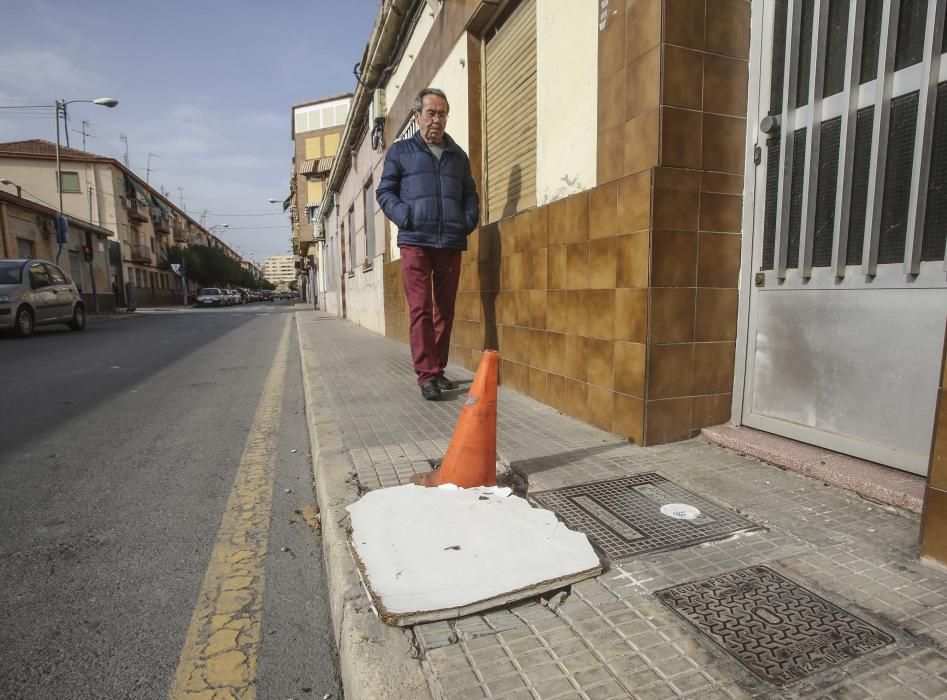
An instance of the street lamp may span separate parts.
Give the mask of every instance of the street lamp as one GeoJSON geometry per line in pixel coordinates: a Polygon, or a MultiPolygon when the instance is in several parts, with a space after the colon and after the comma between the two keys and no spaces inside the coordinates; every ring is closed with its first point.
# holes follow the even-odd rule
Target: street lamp
{"type": "Polygon", "coordinates": [[[56,137],[56,155],[57,187],[59,195],[59,213],[63,214],[62,178],[60,152],[60,129],[59,120],[60,110],[64,116],[66,113],[66,105],[74,103],[89,103],[109,108],[113,108],[118,105],[118,100],[112,98],[105,97],[92,99],[56,100],[55,105],[56,137]]]}
{"type": "Polygon", "coordinates": [[[17,197],[20,198],[22,197],[22,187],[13,181],[7,178],[0,178],[0,184],[10,186],[14,186],[17,191],[17,197]]]}

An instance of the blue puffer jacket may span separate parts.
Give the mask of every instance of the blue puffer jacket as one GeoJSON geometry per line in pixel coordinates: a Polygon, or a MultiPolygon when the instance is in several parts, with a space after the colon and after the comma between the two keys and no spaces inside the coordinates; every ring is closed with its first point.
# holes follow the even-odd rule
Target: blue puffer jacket
{"type": "Polygon", "coordinates": [[[479,200],[467,155],[448,135],[444,136],[444,150],[439,163],[418,133],[412,137],[393,143],[386,156],[382,177],[376,190],[377,201],[388,218],[399,227],[397,245],[406,245],[467,250],[467,235],[477,226],[479,218],[479,200]]]}

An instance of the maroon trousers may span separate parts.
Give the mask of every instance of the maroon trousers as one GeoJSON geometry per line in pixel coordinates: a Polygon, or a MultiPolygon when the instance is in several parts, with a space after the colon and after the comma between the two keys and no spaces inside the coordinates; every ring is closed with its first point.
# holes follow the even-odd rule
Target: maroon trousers
{"type": "Polygon", "coordinates": [[[419,385],[435,378],[443,372],[447,363],[457,290],[459,283],[462,250],[413,246],[400,246],[403,281],[409,309],[410,324],[409,333],[412,357],[419,385]]]}

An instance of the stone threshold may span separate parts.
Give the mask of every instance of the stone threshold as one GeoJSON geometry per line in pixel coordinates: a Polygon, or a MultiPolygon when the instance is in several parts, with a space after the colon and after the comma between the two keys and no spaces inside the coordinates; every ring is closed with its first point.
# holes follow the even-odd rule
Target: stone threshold
{"type": "Polygon", "coordinates": [[[746,427],[721,425],[701,430],[702,435],[711,442],[775,465],[853,492],[868,499],[921,514],[923,506],[926,478],[772,434],[746,427]]]}

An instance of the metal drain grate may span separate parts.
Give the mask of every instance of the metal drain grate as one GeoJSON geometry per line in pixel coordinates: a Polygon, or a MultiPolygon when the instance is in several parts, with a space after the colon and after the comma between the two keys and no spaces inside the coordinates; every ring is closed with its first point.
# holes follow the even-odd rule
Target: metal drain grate
{"type": "Polygon", "coordinates": [[[656,595],[662,602],[760,678],[778,687],[783,687],[892,643],[894,639],[880,630],[764,566],[756,566],[719,576],[658,591],[656,595]]]}
{"type": "Polygon", "coordinates": [[[646,473],[612,480],[583,484],[529,494],[528,499],[534,504],[553,511],[570,527],[585,533],[607,558],[616,560],[644,553],[671,550],[726,537],[739,532],[760,529],[757,525],[701,498],[655,473],[646,473]]]}

